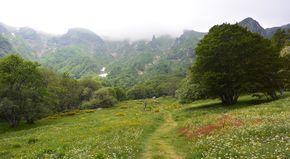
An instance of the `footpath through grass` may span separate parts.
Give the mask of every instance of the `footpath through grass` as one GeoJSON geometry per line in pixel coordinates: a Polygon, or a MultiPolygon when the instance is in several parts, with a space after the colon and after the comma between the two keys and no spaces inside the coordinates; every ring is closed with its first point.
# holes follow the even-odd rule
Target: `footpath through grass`
{"type": "Polygon", "coordinates": [[[149,136],[163,121],[163,116],[162,112],[154,111],[143,111],[143,105],[142,101],[129,101],[121,103],[115,108],[105,109],[85,112],[81,111],[76,114],[70,112],[67,117],[63,114],[50,117],[41,120],[36,123],[36,125],[30,127],[26,125],[21,126],[16,130],[7,129],[7,125],[2,124],[0,134],[0,159],[15,158],[138,158],[145,146],[144,144],[149,136]]]}
{"type": "Polygon", "coordinates": [[[165,140],[168,136],[169,131],[175,128],[177,124],[176,123],[172,118],[171,112],[170,114],[169,111],[165,117],[165,121],[155,132],[151,134],[151,137],[147,142],[146,146],[145,151],[143,154],[142,158],[146,159],[150,159],[153,158],[160,159],[164,158],[165,159],[182,159],[183,157],[178,154],[173,146],[165,142],[167,141],[165,140]]]}
{"type": "Polygon", "coordinates": [[[143,103],[141,100],[121,102],[114,108],[91,111],[87,110],[64,114],[55,115],[41,120],[32,126],[22,125],[16,130],[10,129],[6,124],[0,123],[0,158],[109,158],[154,158],[158,159],[167,158],[272,158],[290,158],[290,99],[289,97],[275,101],[254,100],[250,97],[246,96],[241,98],[240,102],[235,106],[223,106],[216,100],[204,100],[185,105],[178,104],[176,100],[172,98],[160,98],[157,102],[149,101],[149,107],[145,112],[143,109],[143,103]]]}

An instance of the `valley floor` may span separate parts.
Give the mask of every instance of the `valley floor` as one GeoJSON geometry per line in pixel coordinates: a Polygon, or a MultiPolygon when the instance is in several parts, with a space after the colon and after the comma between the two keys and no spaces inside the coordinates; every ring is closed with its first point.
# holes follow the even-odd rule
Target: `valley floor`
{"type": "Polygon", "coordinates": [[[23,124],[17,129],[10,129],[5,123],[0,123],[0,158],[119,158],[163,159],[172,158],[176,159],[209,158],[290,158],[290,97],[275,101],[257,100],[245,95],[236,106],[223,106],[216,100],[204,100],[184,105],[178,104],[176,100],[172,98],[160,98],[156,101],[148,100],[149,107],[145,112],[143,109],[143,100],[126,101],[119,103],[116,107],[107,109],[95,110],[84,110],[71,113],[64,113],[48,117],[37,122],[36,124],[31,126],[23,124]]]}

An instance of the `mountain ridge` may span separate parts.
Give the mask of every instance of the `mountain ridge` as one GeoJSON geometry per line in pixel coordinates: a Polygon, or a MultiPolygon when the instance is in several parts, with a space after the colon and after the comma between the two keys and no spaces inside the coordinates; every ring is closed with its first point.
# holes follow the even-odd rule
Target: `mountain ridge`
{"type": "MultiPolygon", "coordinates": [[[[172,73],[172,71],[176,73],[180,70],[179,73],[184,74],[189,66],[193,63],[195,56],[194,48],[206,33],[192,30],[184,30],[182,34],[176,38],[169,35],[158,36],[152,35],[152,40],[139,40],[135,41],[123,40],[106,40],[97,34],[90,30],[85,28],[70,28],[65,34],[57,35],[47,34],[28,27],[23,27],[19,28],[13,27],[0,23],[0,35],[11,44],[11,50],[6,44],[6,50],[2,51],[2,55],[7,54],[11,51],[18,53],[25,58],[38,61],[45,66],[61,72],[70,72],[74,77],[79,78],[91,74],[96,75],[101,72],[100,69],[106,67],[108,71],[117,73],[121,71],[134,74],[145,77],[149,72],[157,72],[152,69],[158,69],[162,72],[172,73]],[[124,67],[117,72],[120,66],[124,67]],[[122,63],[128,64],[123,65],[122,63]]],[[[258,33],[267,38],[271,37],[278,28],[289,29],[290,23],[282,26],[263,29],[259,22],[249,17],[238,23],[239,25],[244,27],[253,32],[258,33]]]]}
{"type": "Polygon", "coordinates": [[[271,38],[276,31],[280,28],[286,30],[290,29],[290,23],[288,24],[287,24],[280,26],[273,27],[267,28],[263,28],[259,23],[259,22],[254,19],[250,17],[246,18],[238,23],[241,26],[246,28],[250,31],[255,33],[259,33],[261,35],[266,38],[271,38]]]}

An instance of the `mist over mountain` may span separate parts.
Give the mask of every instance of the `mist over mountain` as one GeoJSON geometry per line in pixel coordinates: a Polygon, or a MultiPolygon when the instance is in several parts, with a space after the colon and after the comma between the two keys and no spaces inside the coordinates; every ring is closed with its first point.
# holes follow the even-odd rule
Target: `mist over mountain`
{"type": "MultiPolygon", "coordinates": [[[[6,24],[0,23],[0,56],[11,53],[17,53],[26,58],[38,61],[45,66],[53,69],[59,72],[69,72],[73,77],[78,78],[86,76],[96,76],[102,72],[101,69],[106,67],[106,73],[108,73],[108,77],[117,83],[125,79],[132,82],[130,85],[134,85],[134,81],[140,78],[145,79],[155,74],[163,74],[170,75],[174,74],[185,75],[187,68],[193,63],[195,56],[194,48],[206,33],[190,30],[186,30],[178,37],[173,37],[169,35],[158,36],[152,35],[152,40],[139,40],[135,41],[121,40],[106,40],[90,30],[83,28],[73,28],[68,30],[68,32],[62,35],[52,35],[40,32],[28,27],[18,28],[5,25],[6,24]]],[[[282,26],[264,29],[257,21],[251,18],[247,18],[238,23],[238,24],[253,32],[258,33],[269,39],[279,27],[286,30],[290,28],[290,23],[282,26]]]]}

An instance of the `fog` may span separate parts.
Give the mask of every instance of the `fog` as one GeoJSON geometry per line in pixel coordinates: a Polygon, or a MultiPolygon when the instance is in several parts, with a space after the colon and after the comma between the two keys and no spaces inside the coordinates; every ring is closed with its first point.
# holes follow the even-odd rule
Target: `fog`
{"type": "Polygon", "coordinates": [[[64,34],[69,28],[80,27],[89,29],[101,36],[108,39],[128,39],[132,40],[137,39],[147,39],[151,38],[153,34],[157,35],[168,34],[174,36],[181,34],[185,29],[189,29],[203,32],[207,32],[211,26],[225,22],[234,23],[242,20],[247,17],[251,17],[257,20],[264,28],[275,26],[279,26],[290,22],[290,0],[221,0],[217,1],[213,0],[24,0],[7,0],[1,1],[0,18],[0,22],[13,26],[21,27],[26,26],[31,27],[44,32],[55,34],[64,34]]]}

